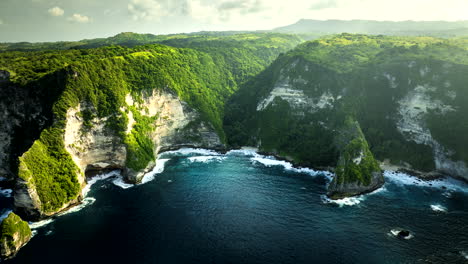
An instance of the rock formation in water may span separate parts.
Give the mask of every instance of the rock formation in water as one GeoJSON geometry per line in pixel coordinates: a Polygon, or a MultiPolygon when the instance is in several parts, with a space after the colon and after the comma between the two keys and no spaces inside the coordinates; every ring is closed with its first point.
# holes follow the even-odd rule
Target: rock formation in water
{"type": "Polygon", "coordinates": [[[28,243],[32,236],[31,230],[27,222],[23,221],[20,217],[13,213],[10,213],[7,218],[4,219],[0,225],[0,257],[4,259],[10,258],[14,256],[26,243],[28,243]]]}
{"type": "Polygon", "coordinates": [[[333,199],[337,199],[371,192],[381,187],[384,183],[384,178],[378,162],[374,159],[373,155],[369,149],[368,144],[362,132],[358,122],[350,118],[345,121],[345,125],[338,131],[338,135],[336,139],[336,143],[340,152],[339,159],[335,171],[335,176],[329,186],[327,195],[333,199]]]}

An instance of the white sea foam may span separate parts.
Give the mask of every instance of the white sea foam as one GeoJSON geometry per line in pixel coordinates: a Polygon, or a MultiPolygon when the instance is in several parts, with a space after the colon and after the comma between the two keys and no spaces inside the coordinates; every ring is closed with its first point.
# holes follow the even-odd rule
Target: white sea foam
{"type": "Polygon", "coordinates": [[[447,208],[439,204],[433,204],[435,205],[430,205],[431,209],[436,212],[447,212],[447,208]]]}
{"type": "Polygon", "coordinates": [[[36,222],[29,222],[29,225],[31,229],[38,229],[48,225],[53,222],[54,222],[55,219],[49,218],[51,219],[48,219],[36,222]]]}
{"type": "MultiPolygon", "coordinates": [[[[403,230],[401,229],[396,228],[398,229],[393,229],[387,234],[390,236],[399,237],[398,234],[403,230]]],[[[414,236],[410,231],[410,235],[408,237],[404,237],[404,239],[408,240],[414,238],[414,236]]]]}
{"type": "Polygon", "coordinates": [[[221,155],[221,154],[215,151],[211,150],[195,148],[180,148],[182,149],[171,151],[169,151],[161,153],[161,155],[181,155],[183,156],[187,155],[191,155],[195,154],[202,155],[210,156],[221,155]]]}
{"type": "Polygon", "coordinates": [[[73,207],[66,211],[59,213],[58,216],[61,216],[80,211],[86,207],[92,204],[96,201],[96,199],[92,197],[85,197],[82,202],[78,205],[73,207]]]}
{"type": "Polygon", "coordinates": [[[467,184],[452,178],[446,178],[427,181],[418,179],[418,178],[403,173],[392,171],[385,171],[384,174],[386,180],[390,181],[398,185],[413,185],[425,187],[430,188],[434,188],[441,189],[445,188],[450,191],[468,192],[468,186],[467,184]]]}
{"type": "Polygon", "coordinates": [[[48,236],[54,233],[53,232],[52,230],[48,230],[45,235],[48,236]]]}
{"type": "Polygon", "coordinates": [[[133,184],[129,184],[124,181],[123,176],[119,175],[121,176],[119,176],[111,182],[115,185],[122,188],[122,189],[126,189],[136,186],[133,184]]]}
{"type": "Polygon", "coordinates": [[[90,190],[92,186],[93,185],[98,181],[104,180],[109,178],[119,176],[121,172],[117,171],[111,171],[111,172],[95,176],[88,180],[87,185],[84,187],[82,191],[83,197],[86,197],[90,190]]]}
{"type": "Polygon", "coordinates": [[[163,172],[165,168],[165,163],[171,159],[160,159],[158,158],[156,162],[156,166],[154,167],[152,171],[144,175],[142,179],[141,184],[144,184],[154,180],[156,175],[159,174],[163,172]]]}
{"type": "Polygon", "coordinates": [[[468,251],[461,251],[460,253],[464,258],[468,260],[468,251]]]}
{"type": "Polygon", "coordinates": [[[0,187],[0,195],[5,197],[10,198],[12,196],[13,190],[9,189],[1,189],[0,187]]]}
{"type": "Polygon", "coordinates": [[[452,192],[448,191],[446,193],[445,191],[442,195],[447,198],[452,198],[453,194],[452,192]]]}
{"type": "Polygon", "coordinates": [[[278,160],[271,156],[264,156],[258,154],[251,158],[252,163],[258,163],[262,164],[267,167],[278,166],[282,166],[285,170],[290,171],[292,171],[298,173],[303,173],[308,174],[312,176],[322,175],[326,177],[330,182],[334,174],[326,171],[318,171],[308,168],[304,168],[300,167],[298,168],[294,167],[292,163],[286,161],[278,160]]]}
{"type": "Polygon", "coordinates": [[[38,233],[36,230],[32,230],[31,234],[32,232],[31,238],[35,237],[38,233]]]}
{"type": "Polygon", "coordinates": [[[6,211],[0,215],[0,222],[4,220],[3,219],[7,218],[8,216],[12,211],[13,210],[8,210],[6,211]]]}
{"type": "Polygon", "coordinates": [[[235,155],[252,156],[261,156],[257,153],[258,149],[251,147],[243,147],[242,149],[234,150],[232,150],[226,153],[226,155],[235,155]]]}
{"type": "Polygon", "coordinates": [[[216,156],[193,156],[195,157],[190,157],[187,159],[191,162],[195,162],[208,163],[212,161],[216,161],[218,162],[226,159],[226,157],[216,156]]]}
{"type": "Polygon", "coordinates": [[[335,204],[339,206],[339,207],[348,206],[353,206],[359,204],[366,199],[362,196],[352,197],[348,197],[341,199],[334,200],[329,198],[325,195],[321,195],[321,199],[324,204],[335,204]]]}
{"type": "Polygon", "coordinates": [[[352,206],[357,205],[366,200],[369,196],[381,193],[388,191],[387,190],[385,186],[382,187],[370,193],[352,197],[348,197],[341,199],[334,200],[329,198],[325,195],[321,195],[321,199],[324,204],[335,204],[339,206],[339,207],[348,206],[352,206]]]}

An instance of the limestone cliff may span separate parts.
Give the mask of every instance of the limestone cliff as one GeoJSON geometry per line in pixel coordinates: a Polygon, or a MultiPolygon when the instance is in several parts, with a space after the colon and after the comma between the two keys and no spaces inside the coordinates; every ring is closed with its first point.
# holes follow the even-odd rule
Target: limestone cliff
{"type": "MultiPolygon", "coordinates": [[[[156,164],[156,156],[161,151],[189,146],[218,149],[225,148],[211,124],[203,120],[200,114],[172,93],[167,91],[154,90],[149,92],[143,92],[136,100],[130,95],[126,96],[125,105],[121,109],[121,115],[127,115],[127,129],[121,133],[116,133],[107,127],[107,122],[110,117],[101,118],[95,117],[85,122],[83,114],[84,110],[91,112],[96,111],[85,103],[80,103],[77,107],[69,109],[66,115],[65,129],[61,135],[65,151],[64,156],[69,155],[72,165],[68,171],[76,169],[76,173],[72,174],[69,185],[60,186],[65,195],[51,195],[58,190],[47,191],[50,186],[39,175],[43,173],[43,169],[51,169],[50,173],[54,173],[55,163],[47,163],[51,159],[45,158],[37,168],[29,168],[33,163],[25,161],[34,157],[55,155],[55,151],[42,142],[36,141],[30,150],[20,158],[19,177],[17,181],[14,196],[16,210],[24,215],[34,219],[50,216],[80,202],[82,198],[81,190],[86,184],[85,174],[89,172],[96,172],[113,169],[120,169],[129,183],[139,183],[145,174],[151,170],[156,164]],[[150,159],[142,161],[136,160],[141,167],[134,169],[135,159],[140,159],[138,155],[131,156],[133,135],[146,138],[150,141],[150,159]],[[141,131],[137,128],[149,120],[148,130],[141,131]],[[73,188],[79,187],[79,192],[73,196],[73,188]],[[50,199],[57,201],[49,207],[50,199]]],[[[138,152],[149,145],[136,147],[138,152]]]]}
{"type": "Polygon", "coordinates": [[[20,217],[13,213],[10,213],[8,217],[4,219],[0,225],[0,257],[5,259],[13,257],[26,243],[28,243],[32,236],[32,233],[29,226],[27,222],[22,221],[20,217]]]}

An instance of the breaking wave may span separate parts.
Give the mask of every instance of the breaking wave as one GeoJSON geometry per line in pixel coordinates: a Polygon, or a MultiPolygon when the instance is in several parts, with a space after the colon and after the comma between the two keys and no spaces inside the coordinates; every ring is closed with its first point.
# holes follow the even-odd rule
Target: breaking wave
{"type": "Polygon", "coordinates": [[[320,175],[325,176],[330,182],[332,179],[333,175],[334,174],[326,171],[319,171],[308,168],[305,168],[301,167],[297,168],[291,163],[287,161],[278,160],[271,156],[265,156],[257,154],[255,156],[251,158],[252,163],[258,163],[262,164],[267,167],[277,166],[281,166],[287,171],[291,171],[297,173],[301,173],[308,174],[312,176],[316,176],[320,175]]]}
{"type": "Polygon", "coordinates": [[[11,198],[12,196],[13,190],[9,189],[1,189],[0,187],[0,195],[5,197],[7,198],[11,198]]]}
{"type": "Polygon", "coordinates": [[[430,188],[445,189],[451,191],[468,192],[468,184],[462,182],[452,178],[447,178],[432,180],[422,180],[416,177],[403,173],[392,171],[385,171],[384,173],[385,179],[394,183],[394,184],[402,186],[407,185],[412,185],[430,188]]]}
{"type": "Polygon", "coordinates": [[[156,174],[160,174],[161,173],[164,171],[166,162],[170,160],[171,159],[160,159],[158,158],[156,162],[156,166],[154,167],[152,171],[144,175],[142,179],[141,184],[144,184],[149,182],[155,179],[156,174]]]}
{"type": "Polygon", "coordinates": [[[431,209],[436,212],[447,212],[447,208],[439,204],[433,204],[435,205],[430,205],[431,209]]]}

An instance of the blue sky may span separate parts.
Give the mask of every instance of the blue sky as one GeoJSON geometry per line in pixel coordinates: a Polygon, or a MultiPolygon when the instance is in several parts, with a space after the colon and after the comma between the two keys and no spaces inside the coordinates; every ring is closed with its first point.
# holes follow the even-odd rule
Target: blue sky
{"type": "Polygon", "coordinates": [[[210,30],[254,30],[269,29],[294,23],[301,18],[316,19],[360,19],[401,21],[406,20],[468,20],[468,0],[306,0],[152,0],[0,0],[0,42],[76,40],[87,38],[106,37],[122,32],[130,32],[161,34],[210,30]]]}

